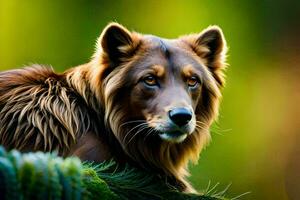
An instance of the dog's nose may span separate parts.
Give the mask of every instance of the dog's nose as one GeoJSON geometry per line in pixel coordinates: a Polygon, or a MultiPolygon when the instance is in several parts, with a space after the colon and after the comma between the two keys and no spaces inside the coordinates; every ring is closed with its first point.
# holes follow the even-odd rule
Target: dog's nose
{"type": "Polygon", "coordinates": [[[192,115],[191,111],[187,110],[189,109],[183,108],[176,108],[169,111],[169,117],[176,125],[181,126],[185,125],[192,119],[192,115]]]}

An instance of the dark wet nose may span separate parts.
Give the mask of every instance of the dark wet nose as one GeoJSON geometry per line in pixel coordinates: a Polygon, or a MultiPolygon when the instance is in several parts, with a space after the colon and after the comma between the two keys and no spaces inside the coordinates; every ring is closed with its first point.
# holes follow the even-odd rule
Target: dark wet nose
{"type": "Polygon", "coordinates": [[[175,108],[169,111],[169,117],[176,125],[181,126],[185,125],[192,119],[192,115],[191,111],[187,110],[189,109],[183,108],[175,108]]]}

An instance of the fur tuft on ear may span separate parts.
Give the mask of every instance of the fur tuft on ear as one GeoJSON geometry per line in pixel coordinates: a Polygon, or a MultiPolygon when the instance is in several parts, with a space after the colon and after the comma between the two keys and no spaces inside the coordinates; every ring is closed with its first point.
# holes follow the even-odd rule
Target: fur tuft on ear
{"type": "Polygon", "coordinates": [[[133,34],[124,27],[121,25],[117,23],[110,23],[110,24],[106,26],[101,35],[98,42],[98,49],[100,48],[103,55],[101,56],[105,58],[103,59],[113,64],[118,64],[128,57],[131,56],[137,45],[136,37],[133,37],[133,34]]]}
{"type": "Polygon", "coordinates": [[[198,56],[205,60],[206,65],[212,73],[214,77],[219,85],[219,86],[223,86],[225,82],[224,77],[224,70],[226,67],[226,59],[227,47],[225,39],[221,29],[217,26],[210,26],[199,34],[193,35],[189,37],[189,43],[191,44],[192,48],[196,53],[198,56]]]}

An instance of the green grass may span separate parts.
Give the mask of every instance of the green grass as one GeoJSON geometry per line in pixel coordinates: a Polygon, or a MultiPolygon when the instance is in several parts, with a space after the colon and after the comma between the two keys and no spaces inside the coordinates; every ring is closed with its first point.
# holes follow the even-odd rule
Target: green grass
{"type": "Polygon", "coordinates": [[[87,163],[82,163],[77,157],[62,158],[50,153],[43,153],[39,152],[22,154],[15,150],[7,152],[0,146],[0,199],[18,200],[25,199],[76,199],[74,200],[87,199],[116,200],[121,199],[154,199],[172,199],[206,200],[221,199],[225,200],[226,189],[220,192],[216,192],[214,187],[208,187],[203,195],[189,194],[181,193],[167,184],[161,179],[155,176],[128,166],[122,168],[112,161],[99,164],[87,163]]]}

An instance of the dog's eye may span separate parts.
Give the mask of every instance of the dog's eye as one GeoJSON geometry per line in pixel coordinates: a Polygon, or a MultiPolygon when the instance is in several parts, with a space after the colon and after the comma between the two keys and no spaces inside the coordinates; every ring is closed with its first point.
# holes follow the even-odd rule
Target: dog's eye
{"type": "Polygon", "coordinates": [[[193,88],[197,86],[199,82],[197,77],[193,76],[193,77],[188,78],[187,82],[188,86],[193,88]]]}
{"type": "Polygon", "coordinates": [[[155,77],[151,75],[147,76],[143,79],[143,82],[149,86],[154,86],[158,85],[156,77],[155,77]]]}

